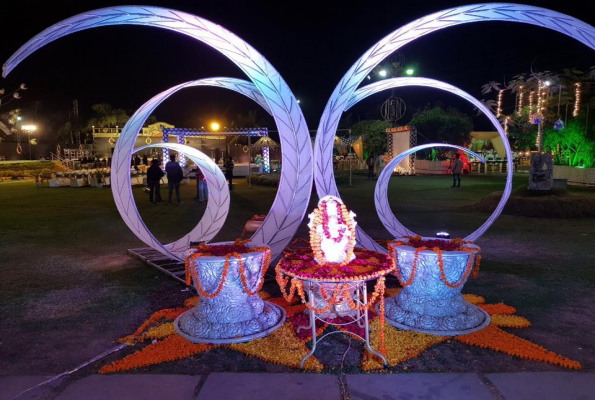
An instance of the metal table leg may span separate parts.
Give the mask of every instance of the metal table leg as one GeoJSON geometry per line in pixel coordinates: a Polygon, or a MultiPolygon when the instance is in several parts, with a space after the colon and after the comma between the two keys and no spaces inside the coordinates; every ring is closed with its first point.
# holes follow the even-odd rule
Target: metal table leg
{"type": "MultiPolygon", "coordinates": [[[[364,311],[365,331],[365,337],[366,345],[369,351],[374,354],[378,356],[383,360],[385,367],[388,367],[388,363],[385,357],[381,353],[374,350],[371,346],[369,338],[369,329],[370,331],[369,325],[368,314],[367,310],[364,311]]],[[[367,287],[365,283],[365,281],[363,287],[363,291],[365,302],[366,305],[368,301],[367,294],[367,287]]]]}
{"type": "MultiPolygon", "coordinates": [[[[312,331],[312,348],[310,352],[301,360],[300,364],[300,368],[303,369],[306,360],[313,355],[316,349],[317,340],[316,337],[316,326],[315,322],[316,318],[314,310],[308,308],[309,313],[310,317],[310,324],[312,331]]],[[[308,300],[312,302],[313,296],[313,291],[312,287],[313,283],[309,282],[308,285],[308,300]]]]}

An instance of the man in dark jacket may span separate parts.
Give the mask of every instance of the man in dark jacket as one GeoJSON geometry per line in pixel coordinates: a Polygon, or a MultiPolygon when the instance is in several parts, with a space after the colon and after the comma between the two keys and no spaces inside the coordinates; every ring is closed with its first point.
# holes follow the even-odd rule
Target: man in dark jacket
{"type": "Polygon", "coordinates": [[[233,188],[233,183],[232,185],[233,177],[233,173],[234,165],[233,158],[229,156],[227,160],[224,164],[225,172],[225,176],[229,183],[229,190],[231,191],[233,188]]]}
{"type": "Polygon", "coordinates": [[[150,189],[150,203],[153,203],[154,196],[155,194],[155,205],[162,202],[160,191],[160,180],[165,174],[160,167],[160,160],[156,159],[153,159],[150,166],[147,171],[147,182],[150,189]]]}
{"type": "Polygon", "coordinates": [[[176,157],[173,153],[170,157],[170,161],[166,164],[165,168],[167,175],[169,192],[168,201],[170,205],[171,203],[174,188],[176,192],[177,203],[182,204],[180,197],[180,183],[184,176],[183,171],[181,167],[176,161],[176,157]]]}

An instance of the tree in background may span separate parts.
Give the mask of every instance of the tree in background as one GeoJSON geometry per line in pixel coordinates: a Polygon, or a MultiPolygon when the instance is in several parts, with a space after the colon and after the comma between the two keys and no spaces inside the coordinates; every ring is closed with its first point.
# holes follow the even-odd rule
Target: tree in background
{"type": "MultiPolygon", "coordinates": [[[[572,122],[575,118],[581,120],[583,112],[588,114],[588,109],[595,106],[595,98],[592,84],[595,79],[595,66],[586,72],[573,68],[557,73],[549,71],[525,73],[516,75],[507,83],[491,81],[482,86],[482,94],[496,93],[497,99],[481,100],[485,105],[493,111],[507,129],[511,146],[515,149],[523,150],[535,148],[538,126],[531,123],[533,115],[540,114],[543,118],[542,128],[551,132],[555,122],[559,120],[578,129],[572,122]],[[574,109],[577,99],[577,91],[579,91],[579,110],[574,109]],[[514,103],[508,98],[509,94],[515,94],[514,103]],[[540,98],[541,104],[537,105],[540,98]]],[[[583,126],[583,132],[589,122],[585,119],[583,126]]],[[[553,135],[562,137],[566,129],[562,129],[559,135],[553,135]]]]}
{"type": "Polygon", "coordinates": [[[93,126],[98,127],[117,127],[115,126],[123,127],[130,117],[127,114],[125,110],[113,108],[109,103],[101,103],[100,104],[96,104],[91,107],[95,115],[94,117],[90,118],[87,125],[87,129],[91,130],[93,126]]]}
{"type": "Polygon", "coordinates": [[[463,146],[467,146],[471,140],[471,132],[473,129],[472,119],[467,115],[452,107],[445,109],[439,106],[431,108],[426,108],[414,114],[409,124],[417,129],[420,134],[418,138],[418,143],[431,142],[445,143],[463,146]]]}
{"type": "Polygon", "coordinates": [[[593,128],[587,131],[585,118],[571,120],[563,130],[556,130],[552,128],[547,128],[544,133],[544,149],[547,151],[554,151],[556,164],[572,166],[595,167],[595,133],[593,128]]]}
{"type": "Polygon", "coordinates": [[[389,123],[387,121],[375,120],[362,120],[351,127],[351,135],[356,137],[363,136],[364,152],[364,158],[366,158],[370,155],[376,155],[385,154],[387,147],[387,138],[386,131],[389,127],[389,123]]]}

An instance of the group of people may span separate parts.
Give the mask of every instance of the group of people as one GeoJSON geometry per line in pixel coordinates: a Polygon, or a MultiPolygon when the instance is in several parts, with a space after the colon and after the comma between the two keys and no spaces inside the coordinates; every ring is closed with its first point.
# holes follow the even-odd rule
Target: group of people
{"type": "Polygon", "coordinates": [[[134,156],[133,156],[131,160],[131,167],[138,171],[139,169],[138,167],[141,165],[147,166],[149,165],[149,161],[147,155],[143,155],[142,159],[140,158],[138,154],[134,156]]]}
{"type": "MultiPolygon", "coordinates": [[[[158,204],[163,202],[160,190],[160,183],[163,176],[167,175],[168,185],[168,204],[171,204],[174,191],[176,195],[177,204],[183,204],[180,195],[180,183],[186,177],[184,171],[180,165],[176,160],[176,155],[170,154],[170,161],[165,164],[165,172],[160,168],[161,160],[157,159],[153,159],[150,166],[147,170],[147,182],[149,189],[149,199],[151,204],[158,204]]],[[[206,179],[200,168],[197,168],[197,194],[195,198],[198,202],[207,202],[208,194],[206,179]]],[[[229,189],[233,190],[233,174],[234,164],[233,160],[230,156],[224,164],[225,172],[225,176],[228,181],[229,189]]],[[[147,157],[143,156],[143,161],[147,157]]]]}
{"type": "MultiPolygon", "coordinates": [[[[90,164],[94,164],[94,166],[99,167],[108,166],[106,167],[111,167],[111,157],[106,158],[100,158],[96,156],[84,156],[81,160],[80,158],[80,163],[83,165],[90,164]]],[[[40,157],[41,160],[44,157],[40,157]]]]}
{"type": "Polygon", "coordinates": [[[168,204],[171,204],[173,193],[175,189],[177,204],[183,204],[180,197],[180,184],[184,176],[184,172],[182,168],[176,160],[176,157],[173,153],[170,157],[170,161],[165,166],[165,172],[160,168],[161,162],[158,158],[151,161],[151,165],[147,170],[147,182],[149,189],[149,195],[150,203],[155,204],[162,203],[162,199],[160,189],[161,178],[167,174],[168,184],[168,204]]]}

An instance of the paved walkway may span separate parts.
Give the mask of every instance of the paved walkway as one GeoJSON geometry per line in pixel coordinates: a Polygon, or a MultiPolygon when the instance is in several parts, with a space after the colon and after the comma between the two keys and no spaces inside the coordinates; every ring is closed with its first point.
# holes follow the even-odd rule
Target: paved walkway
{"type": "MultiPolygon", "coordinates": [[[[595,373],[567,372],[523,372],[519,373],[498,373],[482,375],[471,373],[429,373],[367,374],[339,376],[333,375],[301,374],[237,373],[214,373],[207,376],[163,375],[91,375],[78,380],[67,377],[19,396],[17,400],[34,399],[78,400],[112,400],[116,399],[133,400],[175,399],[186,400],[230,400],[239,399],[262,400],[292,400],[296,399],[329,400],[544,400],[586,400],[595,399],[595,373]]],[[[48,379],[42,376],[2,376],[0,380],[0,400],[7,400],[19,393],[48,379]]]]}

